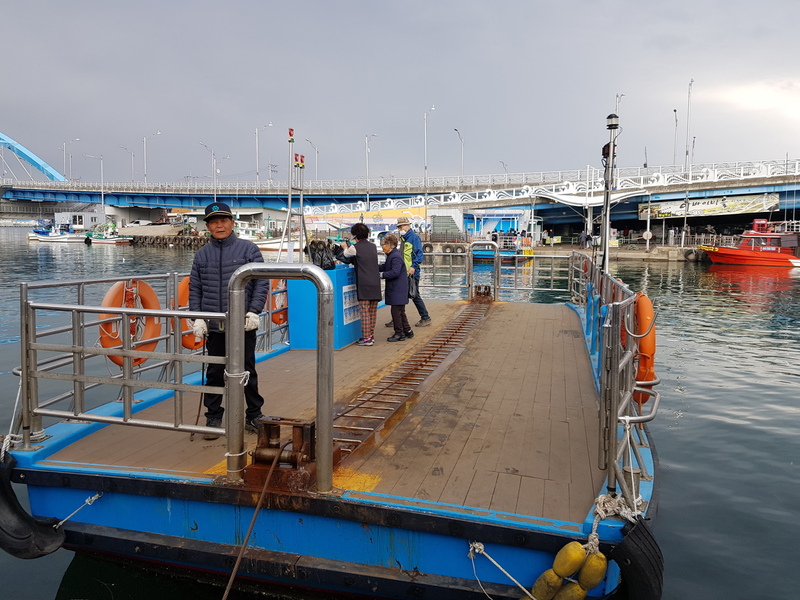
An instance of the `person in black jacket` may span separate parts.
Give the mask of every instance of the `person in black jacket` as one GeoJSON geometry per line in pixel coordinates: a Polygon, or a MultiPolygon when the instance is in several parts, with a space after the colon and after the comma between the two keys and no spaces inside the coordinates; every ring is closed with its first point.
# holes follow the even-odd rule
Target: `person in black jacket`
{"type": "Polygon", "coordinates": [[[408,338],[413,336],[406,314],[405,308],[408,303],[408,277],[404,259],[397,249],[398,237],[392,234],[387,234],[382,241],[382,248],[386,256],[385,262],[379,265],[382,279],[386,280],[385,293],[385,303],[391,306],[392,321],[394,329],[394,335],[386,339],[390,342],[404,341],[408,338]]]}
{"type": "MultiPolygon", "coordinates": [[[[216,202],[206,207],[204,220],[212,239],[198,251],[194,258],[190,276],[189,309],[193,311],[228,312],[227,286],[232,275],[240,266],[254,262],[264,262],[259,248],[251,241],[238,238],[233,232],[234,222],[230,207],[223,202],[216,202]]],[[[245,365],[249,378],[245,387],[246,411],[246,430],[258,432],[258,421],[262,416],[261,411],[264,401],[258,390],[258,378],[255,366],[256,331],[259,326],[259,315],[264,309],[269,283],[264,279],[253,279],[246,284],[245,295],[246,317],[244,325],[245,331],[245,365]]],[[[193,330],[197,337],[206,338],[206,348],[210,356],[226,356],[224,324],[214,319],[207,323],[200,318],[194,321],[193,330]]],[[[220,428],[224,412],[221,394],[204,394],[203,399],[206,410],[206,426],[220,428]]],[[[206,384],[212,386],[225,386],[224,364],[208,364],[206,370],[206,384]]],[[[204,439],[211,440],[220,437],[215,434],[204,434],[204,439]]]]}
{"type": "Polygon", "coordinates": [[[374,342],[374,331],[377,315],[377,306],[381,298],[381,287],[376,246],[368,239],[370,232],[369,228],[362,223],[355,223],[351,229],[351,234],[356,239],[356,243],[351,245],[337,256],[342,262],[356,265],[356,285],[357,297],[360,305],[362,337],[356,343],[360,346],[372,346],[374,342]]]}

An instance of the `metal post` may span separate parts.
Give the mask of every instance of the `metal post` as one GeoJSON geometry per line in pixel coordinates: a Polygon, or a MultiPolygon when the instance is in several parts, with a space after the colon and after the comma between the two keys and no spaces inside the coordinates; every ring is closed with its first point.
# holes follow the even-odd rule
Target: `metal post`
{"type": "Polygon", "coordinates": [[[613,170],[615,158],[615,143],[616,131],[619,126],[618,116],[613,113],[607,117],[607,128],[610,133],[610,139],[607,147],[608,151],[605,157],[605,168],[604,205],[602,219],[603,219],[602,244],[602,271],[607,274],[609,273],[609,247],[610,229],[611,191],[613,187],[613,170]]]}
{"type": "Polygon", "coordinates": [[[239,481],[246,461],[244,449],[244,388],[238,376],[244,372],[244,330],[242,326],[245,314],[245,285],[251,279],[298,279],[311,280],[317,288],[317,364],[316,385],[317,389],[316,416],[316,486],[319,493],[330,493],[333,488],[333,344],[333,313],[334,291],[330,277],[319,267],[307,263],[300,265],[265,263],[250,263],[239,268],[232,276],[228,285],[228,323],[240,325],[227,327],[226,345],[229,373],[226,383],[227,411],[227,477],[233,481],[239,481]]]}

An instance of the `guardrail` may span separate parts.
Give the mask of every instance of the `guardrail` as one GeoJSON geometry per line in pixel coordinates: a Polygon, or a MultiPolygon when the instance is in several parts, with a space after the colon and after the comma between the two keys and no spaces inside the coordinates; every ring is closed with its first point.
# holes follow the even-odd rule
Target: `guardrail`
{"type": "MultiPolygon", "coordinates": [[[[187,378],[212,363],[225,364],[226,358],[208,356],[195,343],[188,320],[199,318],[226,321],[226,314],[194,311],[179,307],[178,290],[183,274],[142,275],[128,281],[115,278],[20,284],[22,365],[13,372],[21,376],[20,389],[22,408],[15,429],[22,425],[22,450],[31,450],[45,417],[208,434],[216,429],[183,422],[183,400],[185,392],[226,393],[225,388],[189,382],[187,378]],[[142,390],[173,397],[172,418],[168,421],[140,419],[133,407],[142,401],[137,395],[142,390]],[[120,307],[104,302],[104,298],[121,282],[120,307]],[[100,406],[121,400],[121,411],[98,410],[100,406]],[[140,295],[141,290],[151,290],[147,296],[140,295]]],[[[261,317],[261,327],[257,336],[257,349],[270,352],[276,339],[284,338],[288,325],[274,323],[270,315],[280,312],[270,302],[261,317]]]]}

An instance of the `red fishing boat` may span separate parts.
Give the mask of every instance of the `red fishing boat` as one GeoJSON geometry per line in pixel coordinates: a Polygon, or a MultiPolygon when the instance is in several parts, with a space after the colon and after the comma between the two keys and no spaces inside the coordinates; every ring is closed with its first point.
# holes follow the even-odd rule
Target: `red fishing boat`
{"type": "Polygon", "coordinates": [[[699,250],[704,251],[713,263],[728,264],[788,267],[800,267],[800,247],[798,243],[798,232],[800,232],[800,222],[796,221],[775,222],[771,223],[765,219],[756,219],[753,223],[753,228],[744,232],[741,236],[736,236],[730,246],[725,245],[715,246],[703,245],[699,246],[699,250]]]}

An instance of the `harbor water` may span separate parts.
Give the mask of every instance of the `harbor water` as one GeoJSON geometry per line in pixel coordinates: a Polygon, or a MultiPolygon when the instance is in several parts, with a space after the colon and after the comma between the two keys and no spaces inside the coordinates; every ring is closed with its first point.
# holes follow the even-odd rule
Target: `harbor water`
{"type": "MultiPolygon", "coordinates": [[[[654,529],[665,556],[665,600],[759,598],[796,598],[796,542],[800,537],[797,503],[800,498],[800,279],[800,269],[729,267],[688,263],[612,262],[614,274],[652,297],[657,311],[658,347],[656,357],[662,400],[659,416],[651,425],[661,463],[660,503],[654,529]]],[[[26,281],[189,271],[194,250],[182,248],[153,248],[27,243],[25,229],[1,228],[0,235],[0,371],[0,430],[7,431],[19,384],[11,370],[19,364],[19,281],[26,281]]],[[[127,600],[164,597],[200,600],[222,598],[223,588],[198,575],[190,581],[176,579],[170,571],[142,572],[128,564],[77,557],[65,549],[39,560],[25,561],[0,553],[3,597],[25,600],[127,600]]],[[[247,589],[229,597],[317,598],[305,592],[281,590],[259,594],[247,589]]],[[[14,487],[24,500],[24,487],[14,487]]]]}

